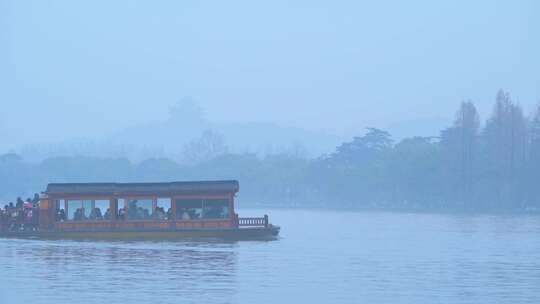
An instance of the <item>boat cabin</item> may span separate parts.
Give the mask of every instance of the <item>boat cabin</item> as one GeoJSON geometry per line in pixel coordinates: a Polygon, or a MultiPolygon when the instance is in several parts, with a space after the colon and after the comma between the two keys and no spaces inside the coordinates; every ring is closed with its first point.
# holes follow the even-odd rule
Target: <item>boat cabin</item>
{"type": "Polygon", "coordinates": [[[49,184],[40,201],[40,230],[59,230],[63,231],[90,230],[138,229],[145,230],[207,228],[237,228],[244,225],[268,226],[268,218],[248,219],[239,220],[234,207],[235,196],[239,189],[238,181],[222,181],[173,182],[165,183],[55,183],[49,184]]]}

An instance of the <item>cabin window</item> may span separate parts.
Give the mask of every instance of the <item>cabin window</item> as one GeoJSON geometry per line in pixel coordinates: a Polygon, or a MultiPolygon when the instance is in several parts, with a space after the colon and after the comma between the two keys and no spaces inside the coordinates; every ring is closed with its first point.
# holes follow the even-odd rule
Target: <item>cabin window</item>
{"type": "Polygon", "coordinates": [[[172,202],[170,198],[158,198],[156,202],[156,207],[155,211],[156,219],[159,220],[168,220],[172,218],[172,202]]]}
{"type": "Polygon", "coordinates": [[[68,200],[67,203],[67,211],[68,209],[67,215],[67,219],[70,220],[75,220],[76,215],[78,219],[79,219],[82,213],[81,214],[82,206],[82,201],[80,200],[68,200]]]}
{"type": "Polygon", "coordinates": [[[66,209],[65,211],[66,205],[66,201],[64,200],[55,200],[55,220],[58,222],[66,221],[67,220],[66,209]]]}
{"type": "Polygon", "coordinates": [[[128,199],[128,205],[127,212],[129,220],[148,220],[152,219],[153,213],[153,199],[128,199]]]}
{"type": "Polygon", "coordinates": [[[176,207],[176,218],[182,220],[198,219],[201,218],[202,212],[202,200],[198,199],[193,199],[189,200],[183,199],[179,199],[175,201],[176,207]]]}
{"type": "Polygon", "coordinates": [[[67,219],[69,220],[80,221],[88,219],[92,210],[92,201],[90,200],[68,200],[67,203],[67,215],[68,215],[67,219]]]}
{"type": "Polygon", "coordinates": [[[60,218],[62,213],[67,213],[67,220],[79,221],[86,220],[90,220],[95,221],[99,220],[110,219],[110,200],[67,200],[67,212],[60,210],[56,211],[60,218]]]}
{"type": "Polygon", "coordinates": [[[124,220],[126,217],[126,200],[122,198],[118,198],[120,199],[117,199],[116,210],[116,212],[115,212],[117,220],[124,220]]]}
{"type": "Polygon", "coordinates": [[[111,218],[110,205],[110,201],[108,200],[96,200],[95,199],[93,208],[90,215],[90,220],[110,220],[111,218]]]}
{"type": "Polygon", "coordinates": [[[212,219],[221,219],[229,217],[229,201],[226,199],[210,199],[208,200],[204,200],[203,207],[203,218],[212,219]]]}

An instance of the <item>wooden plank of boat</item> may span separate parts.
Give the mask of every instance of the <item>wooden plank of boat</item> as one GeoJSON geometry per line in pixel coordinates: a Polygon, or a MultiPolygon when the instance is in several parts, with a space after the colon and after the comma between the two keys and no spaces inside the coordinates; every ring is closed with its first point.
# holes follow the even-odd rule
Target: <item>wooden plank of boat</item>
{"type": "Polygon", "coordinates": [[[274,240],[278,238],[280,226],[270,226],[268,227],[254,227],[223,229],[195,229],[161,230],[131,230],[101,231],[97,230],[77,231],[6,231],[0,232],[0,237],[9,238],[42,239],[51,239],[56,240],[60,239],[77,240],[153,240],[176,241],[199,239],[240,240],[274,240]]]}

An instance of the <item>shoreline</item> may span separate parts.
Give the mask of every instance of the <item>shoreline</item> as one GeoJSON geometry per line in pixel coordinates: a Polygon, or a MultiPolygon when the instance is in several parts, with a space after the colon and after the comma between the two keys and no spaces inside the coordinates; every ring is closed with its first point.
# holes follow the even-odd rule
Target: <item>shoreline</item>
{"type": "Polygon", "coordinates": [[[399,208],[395,207],[391,208],[371,207],[345,206],[341,206],[318,204],[317,205],[301,204],[290,205],[284,204],[268,204],[239,202],[237,208],[238,209],[256,210],[257,209],[301,210],[318,210],[360,212],[400,213],[425,214],[458,215],[491,215],[495,216],[508,215],[535,216],[540,216],[540,210],[518,210],[496,209],[486,209],[482,210],[476,209],[453,209],[433,208],[429,209],[421,208],[399,208]]]}

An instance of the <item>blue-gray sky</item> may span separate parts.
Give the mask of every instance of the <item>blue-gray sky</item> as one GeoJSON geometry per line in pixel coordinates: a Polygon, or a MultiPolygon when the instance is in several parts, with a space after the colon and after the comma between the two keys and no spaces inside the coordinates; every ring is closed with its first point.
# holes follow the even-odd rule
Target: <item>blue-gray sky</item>
{"type": "Polygon", "coordinates": [[[489,113],[497,90],[504,87],[529,112],[540,98],[540,5],[538,1],[211,1],[20,1],[0,0],[0,128],[5,136],[3,146],[41,141],[58,141],[75,137],[102,137],[133,125],[163,120],[169,106],[185,96],[195,99],[204,107],[209,120],[219,122],[266,122],[347,136],[360,133],[365,126],[383,127],[415,120],[451,120],[460,100],[470,98],[477,104],[484,119],[489,113]]]}

